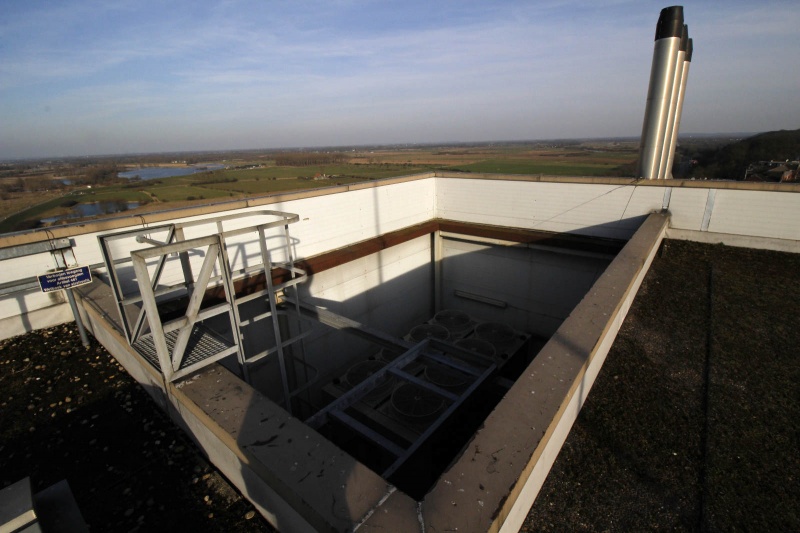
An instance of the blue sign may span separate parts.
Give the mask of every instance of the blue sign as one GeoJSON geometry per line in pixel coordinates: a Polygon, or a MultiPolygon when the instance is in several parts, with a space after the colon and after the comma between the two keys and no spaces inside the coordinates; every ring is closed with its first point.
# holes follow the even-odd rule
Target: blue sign
{"type": "Polygon", "coordinates": [[[90,271],[88,266],[82,266],[58,271],[38,276],[39,283],[42,292],[48,292],[67,289],[86,284],[91,283],[92,279],[90,271]]]}

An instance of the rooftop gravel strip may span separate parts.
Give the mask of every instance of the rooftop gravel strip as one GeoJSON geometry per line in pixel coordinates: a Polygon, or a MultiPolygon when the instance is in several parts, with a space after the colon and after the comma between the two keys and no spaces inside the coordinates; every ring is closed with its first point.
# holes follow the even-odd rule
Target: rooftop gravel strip
{"type": "Polygon", "coordinates": [[[800,255],[677,241],[664,241],[586,402],[525,523],[523,531],[637,531],[650,530],[715,531],[800,531],[800,453],[796,450],[800,437],[800,283],[800,255]]]}

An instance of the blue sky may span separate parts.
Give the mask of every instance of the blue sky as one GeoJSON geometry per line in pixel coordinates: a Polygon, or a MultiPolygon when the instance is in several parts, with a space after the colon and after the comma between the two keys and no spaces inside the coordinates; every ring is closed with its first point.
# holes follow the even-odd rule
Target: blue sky
{"type": "MultiPolygon", "coordinates": [[[[509,140],[640,135],[651,64],[655,26],[661,8],[671,4],[646,0],[589,1],[585,0],[505,1],[284,1],[6,0],[0,20],[0,158],[168,151],[390,143],[509,140]]],[[[795,0],[739,1],[684,1],[685,16],[695,47],[680,132],[734,132],[800,128],[799,2],[795,0]]]]}

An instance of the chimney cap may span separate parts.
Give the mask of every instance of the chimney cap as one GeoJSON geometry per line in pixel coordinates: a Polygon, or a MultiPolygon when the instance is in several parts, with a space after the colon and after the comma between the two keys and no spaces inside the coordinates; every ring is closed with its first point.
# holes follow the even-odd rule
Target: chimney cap
{"type": "Polygon", "coordinates": [[[656,31],[655,40],[659,40],[665,38],[682,37],[684,27],[683,6],[670,6],[662,9],[660,15],[657,25],[656,31]]]}
{"type": "Polygon", "coordinates": [[[688,31],[688,25],[684,24],[682,34],[681,36],[680,51],[685,52],[687,51],[688,47],[689,36],[688,31]]]}

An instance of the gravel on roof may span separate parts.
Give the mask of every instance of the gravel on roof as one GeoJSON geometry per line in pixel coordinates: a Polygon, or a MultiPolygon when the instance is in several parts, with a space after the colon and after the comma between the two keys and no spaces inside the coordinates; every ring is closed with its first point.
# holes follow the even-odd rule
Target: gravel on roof
{"type": "Polygon", "coordinates": [[[677,241],[665,241],[639,292],[585,404],[524,524],[523,531],[634,531],[657,530],[704,531],[800,531],[800,300],[800,255],[677,241]]]}
{"type": "Polygon", "coordinates": [[[207,460],[190,440],[93,337],[89,349],[83,347],[73,323],[36,331],[0,342],[0,489],[29,476],[34,494],[63,479],[67,480],[85,521],[92,531],[106,532],[195,531],[265,532],[274,530],[207,460]]]}

